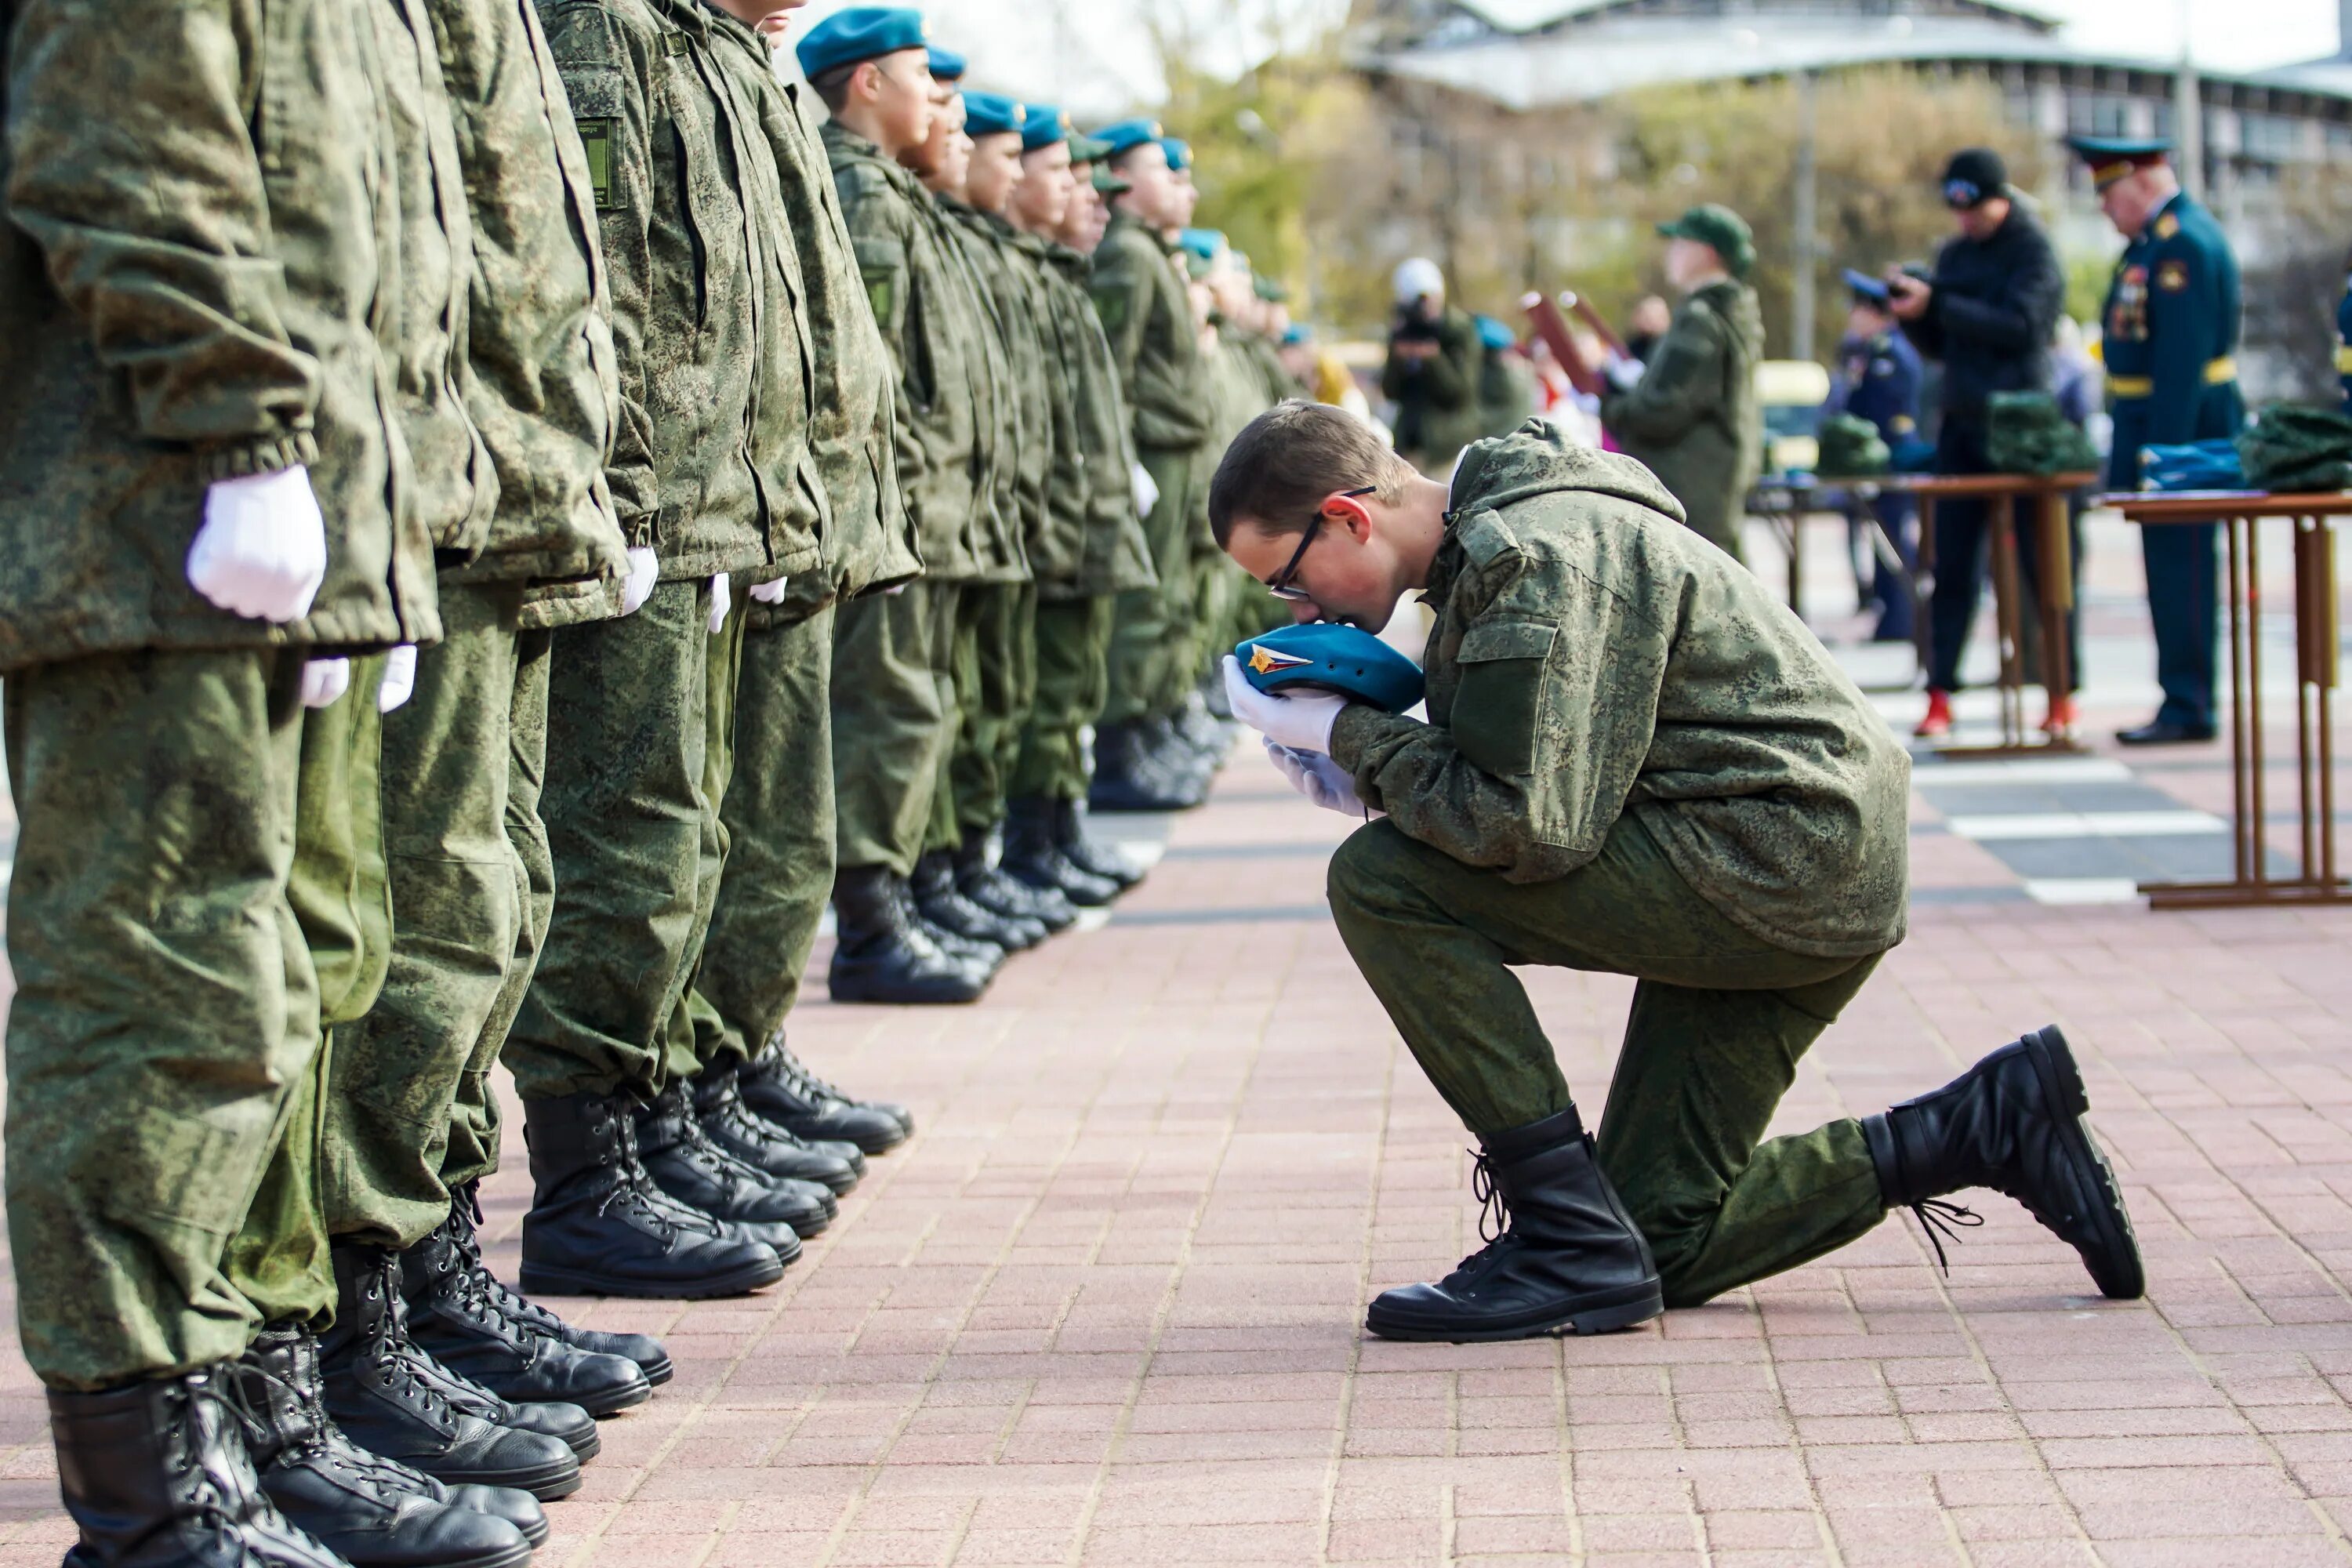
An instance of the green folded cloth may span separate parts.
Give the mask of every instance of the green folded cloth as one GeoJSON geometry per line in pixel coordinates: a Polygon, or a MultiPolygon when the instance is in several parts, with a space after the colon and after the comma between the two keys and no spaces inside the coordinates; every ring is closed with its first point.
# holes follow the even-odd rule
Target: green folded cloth
{"type": "Polygon", "coordinates": [[[2236,444],[2248,488],[2273,493],[2312,493],[2352,489],[2352,416],[2333,408],[2276,404],[2262,410],[2253,425],[2237,437],[2236,444]]]}
{"type": "Polygon", "coordinates": [[[1818,448],[1816,473],[1825,479],[1863,479],[1885,475],[1891,463],[1890,450],[1874,424],[1855,416],[1841,414],[1825,417],[1817,432],[1818,448]]]}
{"type": "Polygon", "coordinates": [[[2064,417],[2053,395],[2037,392],[1992,393],[1987,404],[1987,454],[1990,468],[1997,473],[2047,476],[2100,468],[2100,458],[2085,432],[2064,417]]]}

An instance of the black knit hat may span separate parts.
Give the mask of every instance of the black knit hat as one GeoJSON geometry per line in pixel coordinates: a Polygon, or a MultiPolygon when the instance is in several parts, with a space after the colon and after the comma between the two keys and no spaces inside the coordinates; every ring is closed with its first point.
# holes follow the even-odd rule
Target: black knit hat
{"type": "Polygon", "coordinates": [[[2008,173],[2002,158],[1990,148],[1969,148],[1957,153],[1948,163],[1943,179],[1943,193],[1947,205],[1958,211],[1971,208],[2008,193],[2008,173]]]}

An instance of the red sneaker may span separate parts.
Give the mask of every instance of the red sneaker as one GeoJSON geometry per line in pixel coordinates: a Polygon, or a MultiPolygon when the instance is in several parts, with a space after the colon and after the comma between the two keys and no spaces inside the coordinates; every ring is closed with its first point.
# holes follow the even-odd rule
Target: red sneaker
{"type": "Polygon", "coordinates": [[[1915,729],[1915,737],[1924,739],[1939,738],[1948,734],[1953,724],[1949,693],[1931,689],[1928,693],[1928,704],[1927,712],[1915,729]]]}
{"type": "Polygon", "coordinates": [[[2075,727],[2077,719],[2074,702],[2070,694],[2053,694],[2050,699],[2048,711],[2041,729],[2045,732],[2053,735],[2071,734],[2075,727]]]}

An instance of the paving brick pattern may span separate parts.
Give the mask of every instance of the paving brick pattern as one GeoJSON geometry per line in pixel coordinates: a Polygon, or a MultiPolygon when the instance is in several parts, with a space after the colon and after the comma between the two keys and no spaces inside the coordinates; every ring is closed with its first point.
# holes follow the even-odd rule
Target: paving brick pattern
{"type": "MultiPolygon", "coordinates": [[[[802,1052],[841,1081],[911,1102],[922,1131],[874,1172],[779,1288],[731,1304],[560,1303],[592,1323],[661,1332],[679,1370],[653,1404],[609,1422],[583,1493],[557,1506],[541,1563],[740,1568],[937,1564],[1433,1563],[2125,1565],[2341,1563],[2352,1557],[2352,911],[2178,914],[1934,897],[2015,880],[1982,846],[1930,832],[1916,842],[1913,934],[1809,1059],[1776,1127],[1790,1131],[1928,1089],[2025,1026],[2061,1022],[2078,1048],[2149,1260],[2147,1302],[2103,1302],[2066,1251],[2008,1201],[1987,1194],[1946,1279],[1907,1215],[1818,1264],[1622,1336],[1478,1347],[1388,1345],[1360,1332],[1362,1306],[1378,1289],[1441,1272],[1478,1244],[1462,1131],[1419,1076],[1320,913],[1323,858],[1347,824],[1305,807],[1245,752],[1210,807],[1173,824],[1168,858],[1112,924],[1019,960],[981,1005],[927,1013],[808,1005],[793,1026],[802,1052]]],[[[55,1563],[65,1542],[36,1388],[11,1347],[0,1361],[0,1566],[55,1563]]],[[[1599,1105],[1631,984],[1537,970],[1524,976],[1585,1103],[1599,1105]]],[[[487,1194],[493,1262],[510,1277],[526,1185],[518,1146],[487,1194]]]]}

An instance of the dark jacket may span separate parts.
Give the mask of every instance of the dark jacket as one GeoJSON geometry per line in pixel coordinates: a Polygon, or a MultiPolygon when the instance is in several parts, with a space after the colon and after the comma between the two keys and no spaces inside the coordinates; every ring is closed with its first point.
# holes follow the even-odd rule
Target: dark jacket
{"type": "Polygon", "coordinates": [[[1422,331],[1437,343],[1437,353],[1419,361],[1397,354],[1396,344],[1405,335],[1401,330],[1391,331],[1390,353],[1381,378],[1382,394],[1396,404],[1395,434],[1397,449],[1426,472],[1442,477],[1450,471],[1463,447],[1485,434],[1479,395],[1486,352],[1472,317],[1449,305],[1433,327],[1422,331]]]}
{"type": "Polygon", "coordinates": [[[1945,423],[1981,429],[1987,398],[1995,392],[2049,391],[2053,382],[2050,345],[2065,293],[2065,279],[2047,236],[2039,224],[2018,205],[1991,237],[1980,242],[1962,236],[1947,243],[1937,257],[1929,310],[1918,321],[1904,322],[1904,332],[1923,354],[1943,362],[1941,397],[1945,423]]]}

